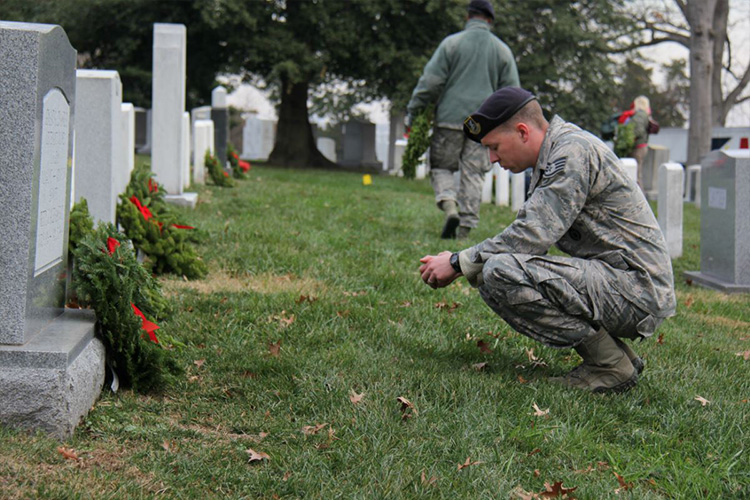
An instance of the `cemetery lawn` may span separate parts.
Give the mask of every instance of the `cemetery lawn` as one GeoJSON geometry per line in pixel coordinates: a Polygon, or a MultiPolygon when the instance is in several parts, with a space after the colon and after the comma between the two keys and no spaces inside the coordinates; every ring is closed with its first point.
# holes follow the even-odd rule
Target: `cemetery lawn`
{"type": "Polygon", "coordinates": [[[186,344],[172,352],[185,371],[159,394],[105,393],[70,440],[64,441],[0,428],[0,498],[9,498],[304,498],[519,498],[522,491],[539,494],[559,481],[578,499],[750,498],[750,383],[750,295],[729,296],[685,284],[681,272],[699,269],[699,211],[685,204],[685,255],[674,262],[678,293],[678,314],[664,323],[655,337],[635,347],[647,361],[638,386],[625,395],[603,396],[562,389],[546,380],[567,371],[580,361],[575,353],[546,348],[510,330],[463,279],[437,292],[421,283],[417,270],[421,255],[459,249],[494,234],[514,219],[510,209],[483,204],[481,225],[467,244],[438,239],[442,217],[434,207],[430,183],[381,176],[365,187],[359,174],[255,167],[236,188],[198,187],[199,207],[183,216],[205,234],[199,249],[210,269],[208,278],[196,282],[170,276],[161,282],[174,307],[162,329],[186,344]],[[268,458],[252,461],[249,449],[268,458]]]}

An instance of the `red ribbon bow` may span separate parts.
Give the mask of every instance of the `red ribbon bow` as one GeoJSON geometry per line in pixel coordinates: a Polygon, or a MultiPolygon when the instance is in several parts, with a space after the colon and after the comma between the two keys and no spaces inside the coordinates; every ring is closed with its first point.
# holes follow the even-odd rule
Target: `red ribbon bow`
{"type": "Polygon", "coordinates": [[[130,199],[131,202],[135,204],[144,218],[146,220],[147,220],[152,217],[153,217],[153,215],[148,207],[143,206],[136,196],[134,194],[130,199]]]}
{"type": "Polygon", "coordinates": [[[243,172],[248,172],[250,169],[251,168],[250,163],[242,160],[239,160],[238,164],[240,168],[241,168],[243,172]]]}
{"type": "Polygon", "coordinates": [[[194,227],[186,225],[182,225],[172,224],[173,227],[180,229],[194,229],[194,227]]]}
{"type": "Polygon", "coordinates": [[[151,341],[158,344],[159,342],[154,332],[155,330],[161,328],[153,322],[148,321],[143,313],[132,303],[131,303],[134,313],[142,319],[142,324],[141,328],[146,331],[151,341]]]}
{"type": "Polygon", "coordinates": [[[121,246],[121,244],[117,239],[110,237],[108,237],[107,242],[107,248],[109,255],[113,255],[117,247],[121,246]]]}

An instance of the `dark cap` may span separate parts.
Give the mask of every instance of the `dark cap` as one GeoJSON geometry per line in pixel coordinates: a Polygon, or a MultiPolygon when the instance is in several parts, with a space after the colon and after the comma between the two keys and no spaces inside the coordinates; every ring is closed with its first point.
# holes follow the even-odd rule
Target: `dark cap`
{"type": "Polygon", "coordinates": [[[480,142],[483,137],[491,131],[508,120],[529,102],[537,98],[532,93],[519,87],[505,87],[496,91],[487,98],[476,112],[465,119],[463,129],[466,136],[476,142],[480,142]]]}
{"type": "Polygon", "coordinates": [[[475,12],[483,15],[493,20],[495,17],[494,13],[494,9],[491,3],[487,0],[471,0],[468,6],[468,12],[475,12]]]}

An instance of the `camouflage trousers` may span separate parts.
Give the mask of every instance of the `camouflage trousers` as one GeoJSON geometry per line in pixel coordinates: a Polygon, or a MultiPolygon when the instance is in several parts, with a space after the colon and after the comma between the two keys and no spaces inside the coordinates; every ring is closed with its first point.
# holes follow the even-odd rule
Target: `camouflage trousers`
{"type": "Polygon", "coordinates": [[[589,260],[567,257],[526,255],[522,254],[499,254],[491,257],[484,265],[482,275],[484,282],[479,288],[480,295],[488,305],[512,327],[519,332],[550,347],[561,348],[574,347],[602,326],[613,336],[633,339],[651,336],[662,320],[649,314],[627,300],[619,293],[614,285],[626,286],[631,279],[635,287],[636,272],[618,270],[599,260],[589,260]]]}
{"type": "Polygon", "coordinates": [[[459,207],[460,225],[472,228],[478,227],[482,188],[485,175],[490,169],[489,154],[487,148],[466,138],[462,130],[455,130],[436,126],[433,131],[430,147],[429,158],[431,173],[431,181],[438,207],[442,201],[449,200],[456,201],[459,207]],[[460,184],[457,192],[453,173],[460,170],[460,184]]]}

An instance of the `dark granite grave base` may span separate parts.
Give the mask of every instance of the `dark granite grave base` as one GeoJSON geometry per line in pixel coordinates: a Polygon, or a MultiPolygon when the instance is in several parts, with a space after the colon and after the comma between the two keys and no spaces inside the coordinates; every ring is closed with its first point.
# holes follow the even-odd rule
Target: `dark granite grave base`
{"type": "Polygon", "coordinates": [[[726,293],[750,293],[750,284],[745,285],[726,282],[718,278],[696,271],[684,272],[684,277],[696,284],[726,293]]]}
{"type": "Polygon", "coordinates": [[[30,341],[20,346],[0,345],[0,423],[12,427],[45,431],[61,439],[70,437],[78,423],[88,412],[100,394],[105,376],[105,352],[102,343],[94,337],[95,319],[92,311],[66,310],[30,341]]]}

